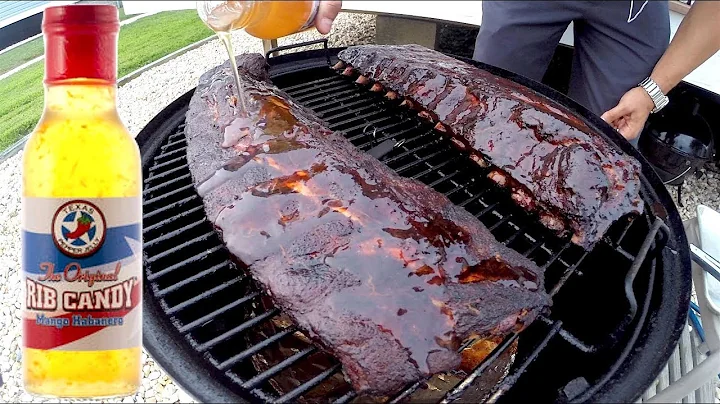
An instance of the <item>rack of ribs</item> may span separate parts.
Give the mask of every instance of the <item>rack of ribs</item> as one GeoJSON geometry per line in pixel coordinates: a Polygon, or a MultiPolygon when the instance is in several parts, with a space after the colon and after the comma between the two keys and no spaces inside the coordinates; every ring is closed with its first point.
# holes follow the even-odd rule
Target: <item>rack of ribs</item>
{"type": "Polygon", "coordinates": [[[459,367],[463,357],[456,351],[468,338],[495,339],[522,330],[552,303],[545,291],[543,271],[531,261],[496,241],[479,220],[424,184],[400,176],[374,158],[356,148],[339,133],[330,131],[312,112],[294,103],[269,81],[262,55],[252,54],[237,56],[249,118],[238,118],[236,92],[228,62],[202,75],[186,116],[187,156],[193,180],[207,213],[232,256],[242,265],[284,312],[312,339],[341,361],[344,374],[359,393],[381,396],[391,394],[422,378],[459,367]]]}
{"type": "Polygon", "coordinates": [[[387,46],[379,45],[351,46],[338,54],[340,61],[334,68],[349,76],[358,76],[356,82],[369,86],[371,91],[386,91],[387,98],[402,100],[402,104],[417,110],[421,117],[435,124],[436,129],[449,135],[457,147],[470,153],[475,161],[484,166],[493,165],[488,176],[499,185],[511,188],[513,200],[523,208],[537,213],[542,223],[562,237],[571,233],[573,242],[588,249],[601,239],[609,227],[624,215],[642,213],[643,206],[640,194],[640,165],[637,160],[618,151],[565,108],[528,88],[433,50],[416,45],[387,46]]]}

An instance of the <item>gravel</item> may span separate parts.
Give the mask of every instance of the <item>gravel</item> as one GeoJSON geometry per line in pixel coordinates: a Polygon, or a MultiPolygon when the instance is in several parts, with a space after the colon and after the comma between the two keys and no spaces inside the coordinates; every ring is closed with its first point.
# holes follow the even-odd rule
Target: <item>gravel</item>
{"type": "MultiPolygon", "coordinates": [[[[20,206],[21,154],[19,153],[0,164],[0,212],[6,212],[0,226],[0,374],[4,383],[0,390],[0,402],[44,402],[48,400],[30,396],[22,391],[20,376],[20,319],[21,283],[19,271],[20,235],[20,206]]],[[[141,75],[119,89],[118,98],[120,115],[131,133],[135,135],[163,108],[178,97],[193,88],[201,74],[227,59],[224,49],[217,40],[204,45],[141,75]]],[[[147,354],[143,352],[143,383],[137,395],[105,402],[195,402],[192,398],[172,381],[147,354]]],[[[337,19],[332,32],[327,36],[331,47],[373,42],[375,35],[375,19],[372,15],[342,13],[337,19]]],[[[720,174],[707,172],[701,179],[690,178],[683,190],[683,208],[679,209],[684,219],[694,216],[697,205],[701,203],[720,211],[720,174]]],[[[238,31],[233,34],[233,45],[236,53],[263,52],[261,41],[238,31]]],[[[280,45],[296,43],[321,38],[320,34],[313,30],[278,40],[280,45]]],[[[670,193],[675,199],[675,188],[670,193]]]]}
{"type": "MultiPolygon", "coordinates": [[[[678,206],[681,217],[685,220],[695,217],[697,214],[697,206],[701,204],[709,207],[720,212],[720,172],[715,172],[708,170],[704,170],[701,178],[697,178],[693,176],[687,178],[682,188],[681,195],[681,201],[683,206],[678,206]]],[[[668,187],[671,195],[677,206],[677,187],[668,187]]]]}

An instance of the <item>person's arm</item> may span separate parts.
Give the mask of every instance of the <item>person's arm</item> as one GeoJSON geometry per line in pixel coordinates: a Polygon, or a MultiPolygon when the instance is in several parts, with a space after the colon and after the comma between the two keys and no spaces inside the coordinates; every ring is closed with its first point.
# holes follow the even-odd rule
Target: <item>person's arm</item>
{"type": "Polygon", "coordinates": [[[320,2],[315,22],[316,29],[322,34],[328,34],[330,31],[334,20],[342,9],[342,1],[320,1],[320,2]]]}
{"type": "MultiPolygon", "coordinates": [[[[675,87],[678,83],[699,66],[720,50],[720,1],[695,1],[683,20],[668,48],[655,66],[650,76],[665,94],[675,87]]],[[[629,91],[622,97],[617,106],[601,115],[603,119],[611,124],[627,139],[634,139],[639,135],[650,113],[654,107],[652,100],[645,90],[639,87],[635,87],[629,91]]]]}

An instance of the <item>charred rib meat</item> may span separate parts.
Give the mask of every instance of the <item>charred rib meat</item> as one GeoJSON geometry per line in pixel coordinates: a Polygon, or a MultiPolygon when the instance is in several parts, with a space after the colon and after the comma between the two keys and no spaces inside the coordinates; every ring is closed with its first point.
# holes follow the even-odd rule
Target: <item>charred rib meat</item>
{"type": "Polygon", "coordinates": [[[476,335],[482,338],[501,337],[528,325],[551,300],[544,290],[543,271],[525,257],[501,245],[476,218],[424,184],[398,176],[382,163],[357,149],[340,134],[331,132],[309,111],[297,105],[268,81],[262,54],[238,56],[251,123],[236,116],[229,62],[202,75],[186,116],[187,154],[192,176],[207,212],[232,255],[242,262],[280,308],[296,322],[302,330],[342,362],[344,373],[358,392],[379,395],[390,394],[427,375],[459,367],[462,357],[456,352],[462,340],[476,335]]]}
{"type": "Polygon", "coordinates": [[[454,137],[460,147],[480,152],[474,159],[484,165],[489,162],[497,168],[489,174],[498,185],[511,187],[514,201],[524,208],[538,212],[542,223],[561,234],[571,230],[575,243],[589,249],[598,241],[613,222],[628,213],[642,213],[643,207],[640,196],[640,163],[618,151],[561,106],[522,86],[435,51],[416,45],[390,46],[366,45],[351,47],[339,53],[340,62],[336,67],[346,75],[361,74],[365,83],[377,84],[403,97],[423,115],[438,123],[437,129],[454,137]]]}

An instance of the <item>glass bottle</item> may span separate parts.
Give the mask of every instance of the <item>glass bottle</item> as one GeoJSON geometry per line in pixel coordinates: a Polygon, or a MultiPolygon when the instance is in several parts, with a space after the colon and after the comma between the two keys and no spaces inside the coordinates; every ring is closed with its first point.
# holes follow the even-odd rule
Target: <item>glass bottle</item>
{"type": "Polygon", "coordinates": [[[23,152],[22,201],[23,356],[22,361],[23,385],[28,393],[42,396],[72,398],[117,397],[136,393],[141,380],[142,294],[142,223],[142,172],[138,146],[121,121],[116,106],[118,11],[114,5],[70,5],[48,7],[44,12],[42,28],[45,42],[45,88],[44,111],[23,152]]]}
{"type": "Polygon", "coordinates": [[[312,27],[319,5],[319,1],[197,1],[197,8],[200,18],[212,29],[216,32],[229,32],[234,30],[243,29],[250,35],[263,39],[275,39],[303,31],[312,27]]]}

